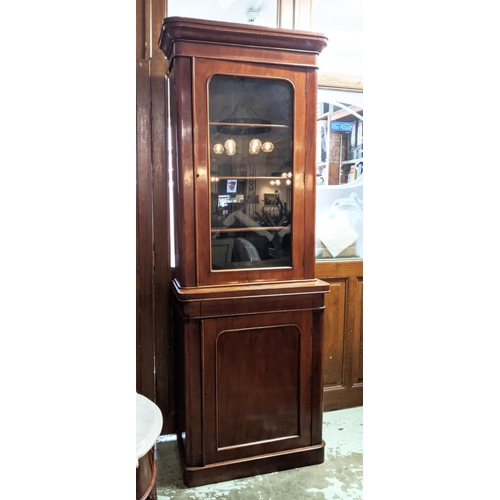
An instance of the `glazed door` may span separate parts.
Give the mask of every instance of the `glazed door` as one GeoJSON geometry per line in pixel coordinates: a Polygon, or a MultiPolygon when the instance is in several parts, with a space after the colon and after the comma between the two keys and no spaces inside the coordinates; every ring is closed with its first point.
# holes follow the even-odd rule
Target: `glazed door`
{"type": "Polygon", "coordinates": [[[203,321],[203,341],[204,446],[205,464],[253,456],[311,445],[312,314],[309,310],[280,315],[275,313],[253,316],[213,319],[203,321]]]}
{"type": "Polygon", "coordinates": [[[300,279],[304,277],[305,175],[305,120],[296,119],[305,116],[305,70],[271,69],[262,64],[235,63],[194,59],[194,162],[196,185],[197,250],[200,285],[251,281],[300,279]]]}

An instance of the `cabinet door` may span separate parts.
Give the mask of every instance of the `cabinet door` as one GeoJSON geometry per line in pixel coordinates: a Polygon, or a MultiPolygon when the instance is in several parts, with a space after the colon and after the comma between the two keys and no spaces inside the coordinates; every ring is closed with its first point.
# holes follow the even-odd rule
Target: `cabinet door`
{"type": "Polygon", "coordinates": [[[206,464],[253,456],[311,445],[312,316],[308,310],[281,315],[277,313],[254,316],[213,319],[203,321],[203,337],[204,451],[206,464]]]}
{"type": "Polygon", "coordinates": [[[257,64],[210,61],[196,59],[194,65],[194,125],[196,189],[197,247],[200,285],[249,281],[299,279],[304,277],[305,181],[305,70],[294,70],[257,64]]]}

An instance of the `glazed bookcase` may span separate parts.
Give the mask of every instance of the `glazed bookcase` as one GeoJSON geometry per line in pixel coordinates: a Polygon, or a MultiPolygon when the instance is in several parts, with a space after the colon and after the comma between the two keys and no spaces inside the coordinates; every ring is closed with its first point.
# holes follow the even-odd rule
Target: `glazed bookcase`
{"type": "Polygon", "coordinates": [[[313,33],[176,17],[164,19],[159,44],[168,60],[167,95],[173,180],[175,278],[172,283],[174,337],[177,362],[177,427],[185,484],[193,486],[323,462],[325,445],[322,439],[322,375],[324,299],[330,285],[314,277],[315,171],[317,57],[326,44],[326,37],[313,33]]]}

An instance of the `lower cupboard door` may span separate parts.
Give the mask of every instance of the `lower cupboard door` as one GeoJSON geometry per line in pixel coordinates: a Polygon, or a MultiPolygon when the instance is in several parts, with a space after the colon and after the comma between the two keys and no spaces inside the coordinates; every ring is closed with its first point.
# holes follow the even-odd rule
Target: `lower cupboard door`
{"type": "Polygon", "coordinates": [[[204,320],[202,331],[203,338],[204,452],[205,464],[214,463],[304,447],[311,444],[311,402],[312,338],[312,312],[308,311],[265,314],[204,320]]]}

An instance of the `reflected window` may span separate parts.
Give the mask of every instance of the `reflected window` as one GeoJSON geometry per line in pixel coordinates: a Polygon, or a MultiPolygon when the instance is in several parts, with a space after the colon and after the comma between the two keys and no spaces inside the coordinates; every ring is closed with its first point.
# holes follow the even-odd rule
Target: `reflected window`
{"type": "Polygon", "coordinates": [[[362,92],[357,92],[319,89],[317,111],[316,196],[316,259],[349,258],[363,258],[363,174],[364,170],[363,147],[363,113],[362,92]]]}

